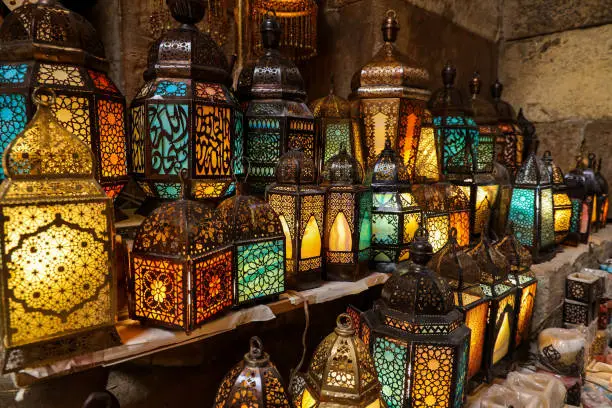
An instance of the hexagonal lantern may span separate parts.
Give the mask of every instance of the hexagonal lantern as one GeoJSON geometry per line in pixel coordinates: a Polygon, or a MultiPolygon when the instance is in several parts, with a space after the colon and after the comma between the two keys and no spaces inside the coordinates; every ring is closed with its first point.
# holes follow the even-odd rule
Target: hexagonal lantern
{"type": "Polygon", "coordinates": [[[497,161],[504,165],[514,177],[522,164],[524,159],[530,151],[531,146],[526,146],[522,128],[518,121],[518,118],[514,109],[509,103],[501,99],[503,89],[503,85],[497,80],[491,86],[491,95],[493,99],[498,121],[498,125],[501,132],[498,136],[496,145],[497,161]]]}
{"type": "Polygon", "coordinates": [[[552,187],[553,191],[553,207],[554,221],[555,243],[560,244],[564,241],[571,229],[577,230],[577,225],[578,215],[573,214],[572,207],[572,203],[567,192],[567,186],[565,185],[563,171],[554,163],[550,151],[546,151],[542,158],[551,176],[552,187]]]}
{"type": "Polygon", "coordinates": [[[493,206],[491,225],[493,232],[499,237],[505,235],[508,217],[513,187],[511,175],[506,167],[495,160],[493,171],[493,177],[495,178],[495,182],[499,187],[497,198],[493,206]]]}

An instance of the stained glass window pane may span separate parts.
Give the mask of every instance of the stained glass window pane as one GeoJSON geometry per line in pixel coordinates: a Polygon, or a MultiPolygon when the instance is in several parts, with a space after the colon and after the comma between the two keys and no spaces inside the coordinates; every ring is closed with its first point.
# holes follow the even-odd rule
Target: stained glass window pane
{"type": "Polygon", "coordinates": [[[374,213],[372,216],[372,244],[389,245],[397,245],[399,240],[398,221],[398,214],[386,214],[374,213]]]}
{"type": "Polygon", "coordinates": [[[367,192],[362,194],[359,204],[360,233],[359,238],[359,245],[360,256],[361,258],[361,252],[370,248],[372,235],[372,209],[371,205],[372,201],[372,192],[367,192]]]}
{"type": "Polygon", "coordinates": [[[468,378],[470,378],[477,373],[480,369],[482,361],[487,319],[489,306],[488,302],[484,302],[479,305],[469,310],[465,313],[465,323],[471,331],[470,340],[470,346],[468,370],[468,378]]]}
{"type": "Polygon", "coordinates": [[[213,256],[197,263],[195,267],[196,273],[195,275],[196,323],[200,323],[212,317],[222,311],[232,306],[233,302],[232,271],[232,252],[228,251],[213,256]]]}
{"type": "Polygon", "coordinates": [[[196,176],[229,176],[231,173],[231,112],[229,108],[209,106],[196,104],[196,122],[194,134],[195,158],[195,172],[196,176]]]}
{"type": "MultiPolygon", "coordinates": [[[[27,122],[26,111],[26,97],[21,94],[0,94],[0,154],[2,154],[10,142],[24,129],[27,122]]],[[[0,166],[0,177],[4,177],[4,171],[3,166],[0,166]]]]}
{"type": "Polygon", "coordinates": [[[90,76],[93,82],[95,87],[102,91],[107,92],[114,94],[119,94],[119,91],[107,75],[104,73],[91,70],[88,70],[90,76]]]}
{"type": "Polygon", "coordinates": [[[282,239],[274,241],[266,241],[247,244],[237,246],[237,294],[239,303],[245,302],[266,296],[280,293],[284,291],[284,247],[282,239]]]}
{"type": "Polygon", "coordinates": [[[402,343],[391,341],[385,338],[377,337],[374,342],[372,353],[375,367],[382,387],[381,394],[389,408],[402,408],[405,392],[404,387],[405,381],[407,357],[407,345],[402,343]]]}
{"type": "Polygon", "coordinates": [[[189,132],[189,119],[188,112],[189,106],[186,104],[151,104],[148,109],[148,114],[150,131],[151,149],[152,171],[157,174],[164,175],[178,175],[181,169],[186,169],[187,167],[189,132]]]}
{"type": "Polygon", "coordinates": [[[454,372],[453,367],[454,355],[454,351],[453,347],[421,344],[414,345],[414,353],[412,359],[413,378],[411,395],[413,406],[418,407],[448,407],[450,404],[450,397],[452,392],[451,385],[454,372]]]}
{"type": "Polygon", "coordinates": [[[163,80],[158,83],[155,92],[155,96],[187,96],[187,85],[185,82],[177,81],[173,81],[163,80]]]}
{"type": "Polygon", "coordinates": [[[440,177],[438,157],[436,143],[434,135],[434,129],[431,127],[423,127],[420,135],[418,151],[416,159],[416,176],[417,180],[432,181],[438,181],[440,177]]]}
{"type": "Polygon", "coordinates": [[[554,244],[555,237],[554,230],[553,201],[553,196],[552,189],[548,188],[541,191],[541,244],[543,247],[554,244]]]}
{"type": "Polygon", "coordinates": [[[280,134],[276,132],[258,133],[252,132],[247,136],[246,145],[247,155],[250,161],[251,169],[251,175],[256,176],[266,176],[270,177],[274,176],[275,166],[280,157],[280,134]]]}
{"type": "Polygon", "coordinates": [[[430,217],[427,218],[427,229],[429,236],[429,243],[432,245],[434,254],[438,251],[446,244],[448,240],[449,228],[449,215],[442,215],[444,216],[430,217]]]}
{"type": "Polygon", "coordinates": [[[522,290],[519,308],[519,313],[517,323],[517,327],[515,343],[517,346],[521,345],[523,341],[527,340],[529,332],[529,327],[531,323],[537,287],[537,283],[533,283],[522,290]]]}
{"type": "Polygon", "coordinates": [[[459,408],[463,407],[464,403],[463,399],[464,395],[465,384],[467,373],[468,351],[468,342],[466,339],[466,342],[457,352],[461,353],[459,357],[459,361],[457,369],[458,371],[457,385],[455,391],[455,396],[453,406],[455,408],[459,408]]]}
{"type": "Polygon", "coordinates": [[[18,84],[25,82],[25,78],[28,68],[27,64],[2,64],[0,67],[0,85],[9,84],[11,85],[18,84]]]}
{"type": "Polygon", "coordinates": [[[404,230],[403,243],[407,243],[411,242],[419,226],[420,220],[420,213],[412,213],[404,215],[404,230]]]}
{"type": "Polygon", "coordinates": [[[572,198],[574,199],[571,199],[572,208],[572,212],[570,224],[570,231],[575,233],[579,232],[579,222],[581,218],[582,201],[579,199],[572,198]]]}
{"type": "Polygon", "coordinates": [[[145,110],[144,106],[137,106],[132,109],[132,136],[131,147],[132,168],[135,173],[144,174],[145,170],[145,142],[144,137],[146,131],[145,126],[145,110]]]}
{"type": "Polygon", "coordinates": [[[244,131],[243,114],[237,110],[234,111],[235,118],[234,125],[235,125],[234,144],[234,173],[238,175],[244,173],[244,165],[242,160],[244,153],[244,131]]]}
{"type": "Polygon", "coordinates": [[[38,72],[36,76],[37,80],[40,85],[50,85],[70,87],[84,87],[85,85],[84,79],[78,67],[68,65],[46,64],[40,64],[38,68],[38,72]]]}
{"type": "Polygon", "coordinates": [[[525,189],[515,188],[512,193],[512,197],[508,219],[512,221],[516,238],[524,245],[529,246],[534,246],[534,232],[535,226],[534,222],[535,200],[535,191],[530,189],[525,189]]]}
{"type": "Polygon", "coordinates": [[[169,199],[179,199],[181,191],[181,187],[180,183],[155,183],[155,186],[157,194],[160,198],[169,199]]]}
{"type": "Polygon", "coordinates": [[[100,163],[102,171],[102,177],[111,177],[127,175],[127,164],[126,141],[124,118],[124,108],[121,103],[105,100],[98,100],[98,115],[100,138],[100,163]]]}
{"type": "Polygon", "coordinates": [[[325,129],[325,135],[324,164],[334,155],[338,154],[341,145],[344,145],[350,153],[352,146],[350,135],[350,122],[346,121],[347,122],[337,122],[327,123],[325,129]]]}

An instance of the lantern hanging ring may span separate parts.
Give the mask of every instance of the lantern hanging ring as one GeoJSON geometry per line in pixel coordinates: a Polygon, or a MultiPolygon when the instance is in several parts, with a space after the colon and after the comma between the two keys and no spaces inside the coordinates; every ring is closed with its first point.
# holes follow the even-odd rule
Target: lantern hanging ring
{"type": "Polygon", "coordinates": [[[32,93],[32,98],[34,103],[38,106],[42,106],[49,107],[54,104],[57,97],[53,89],[46,87],[36,87],[32,93]],[[41,96],[45,94],[48,94],[46,100],[41,96]]]}
{"type": "Polygon", "coordinates": [[[256,336],[252,336],[250,340],[250,346],[249,355],[252,359],[257,360],[262,358],[263,354],[263,344],[260,338],[256,336]]]}
{"type": "Polygon", "coordinates": [[[389,9],[388,11],[387,9],[386,16],[388,17],[392,17],[390,18],[396,19],[397,17],[397,12],[393,9],[389,9]]]}
{"type": "Polygon", "coordinates": [[[338,328],[344,331],[350,331],[354,330],[353,323],[353,322],[350,316],[346,313],[342,313],[337,317],[336,322],[338,328]]]}

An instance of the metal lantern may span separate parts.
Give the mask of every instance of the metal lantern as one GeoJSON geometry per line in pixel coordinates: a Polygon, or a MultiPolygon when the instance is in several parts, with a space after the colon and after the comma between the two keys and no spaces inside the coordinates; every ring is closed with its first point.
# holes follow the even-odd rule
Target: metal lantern
{"type": "Polygon", "coordinates": [[[434,127],[432,115],[429,111],[425,110],[421,119],[421,128],[419,141],[416,156],[416,161],[414,174],[412,174],[412,179],[413,183],[432,183],[440,181],[442,177],[441,161],[434,127]]]}
{"type": "Polygon", "coordinates": [[[233,304],[232,268],[233,262],[232,246],[228,243],[221,224],[217,220],[213,210],[201,203],[185,199],[188,180],[187,170],[183,170],[181,174],[184,178],[183,195],[182,199],[163,205],[155,210],[141,224],[135,237],[130,261],[131,267],[130,290],[133,305],[130,309],[130,318],[172,328],[179,328],[189,332],[213,317],[230,308],[233,304]]]}
{"type": "Polygon", "coordinates": [[[580,243],[588,244],[592,229],[592,225],[591,221],[596,211],[596,195],[600,192],[600,187],[596,180],[592,171],[588,171],[585,165],[583,147],[581,147],[581,151],[577,158],[576,167],[569,172],[564,176],[564,180],[567,187],[567,191],[572,203],[572,219],[569,233],[564,243],[568,245],[576,246],[580,243]]]}
{"type": "Polygon", "coordinates": [[[432,258],[429,265],[437,274],[446,279],[454,293],[454,303],[462,314],[465,325],[470,329],[470,343],[467,379],[471,379],[480,370],[484,352],[489,303],[480,285],[480,269],[474,260],[466,253],[458,247],[456,240],[456,231],[453,227],[450,232],[449,241],[442,250],[432,258]]]}
{"type": "Polygon", "coordinates": [[[378,380],[372,359],[365,344],[356,334],[351,317],[343,313],[337,319],[337,328],[319,344],[314,353],[307,374],[296,376],[292,388],[293,407],[300,408],[386,408],[387,406],[381,397],[381,386],[378,380]]]}
{"type": "Polygon", "coordinates": [[[499,237],[504,235],[506,231],[508,216],[512,194],[513,185],[511,180],[511,176],[507,168],[503,165],[496,161],[494,161],[493,176],[495,178],[495,182],[499,187],[496,201],[493,206],[491,226],[495,234],[499,237]]]}
{"type": "Polygon", "coordinates": [[[269,204],[253,196],[242,194],[243,186],[239,184],[235,196],[225,200],[217,207],[219,219],[229,232],[228,237],[234,248],[233,270],[234,290],[234,305],[243,305],[278,298],[279,294],[285,291],[285,236],[278,216],[269,204]]]}
{"type": "Polygon", "coordinates": [[[243,118],[236,100],[229,89],[231,69],[221,49],[208,34],[199,31],[195,24],[203,18],[206,8],[203,1],[169,0],[167,3],[174,19],[182,23],[180,27],[166,31],[149,49],[148,67],[144,74],[145,82],[131,105],[131,172],[148,197],[160,199],[178,199],[181,193],[180,173],[182,169],[188,170],[189,189],[193,198],[216,200],[234,191],[232,171],[241,172],[240,162],[235,160],[236,168],[232,169],[233,158],[242,155],[243,133],[243,118]]]}
{"type": "MultiPolygon", "coordinates": [[[[17,8],[4,19],[0,32],[0,155],[7,146],[24,128],[28,120],[34,116],[36,106],[31,95],[34,88],[41,86],[55,90],[56,97],[51,108],[58,121],[72,133],[92,148],[95,160],[94,175],[110,198],[116,197],[128,180],[126,144],[125,99],[107,75],[108,67],[103,45],[93,27],[81,16],[65,8],[55,0],[45,0],[17,8]]],[[[0,178],[5,177],[0,169],[0,178]]]]}
{"type": "Polygon", "coordinates": [[[400,53],[394,44],[397,38],[399,27],[395,10],[388,10],[381,26],[384,43],[373,59],[354,74],[350,85],[355,97],[359,99],[361,114],[365,126],[364,145],[367,150],[367,169],[371,170],[378,156],[384,148],[386,139],[390,139],[393,147],[402,156],[411,176],[415,174],[416,154],[421,132],[421,121],[426,111],[426,103],[430,95],[428,88],[429,76],[427,71],[400,53]]]}
{"type": "Polygon", "coordinates": [[[56,101],[53,94],[44,98],[36,90],[32,97],[37,109],[31,122],[13,139],[4,152],[3,162],[6,178],[0,187],[0,234],[2,257],[0,280],[3,355],[2,372],[11,372],[40,365],[79,353],[90,352],[120,344],[115,328],[116,294],[113,215],[112,200],[107,197],[94,177],[95,161],[90,148],[62,126],[50,109],[56,101]]]}
{"type": "Polygon", "coordinates": [[[289,400],[286,394],[283,380],[275,365],[271,362],[268,354],[263,351],[263,345],[259,337],[251,337],[249,352],[244,355],[244,359],[236,365],[226,374],[219,387],[213,408],[239,408],[250,407],[273,408],[291,408],[289,400]]]}
{"type": "Polygon", "coordinates": [[[543,156],[542,159],[548,170],[551,177],[553,193],[553,205],[554,223],[555,243],[561,244],[569,233],[572,226],[572,219],[577,225],[577,218],[572,213],[572,203],[567,192],[567,186],[565,185],[563,171],[553,161],[550,151],[546,151],[543,156]]]}
{"type": "Polygon", "coordinates": [[[479,73],[475,72],[469,85],[471,96],[471,102],[470,106],[471,112],[478,126],[479,132],[479,137],[477,149],[477,156],[482,165],[490,172],[495,170],[490,163],[495,161],[496,154],[497,143],[501,136],[501,132],[498,126],[498,115],[495,106],[489,101],[480,95],[482,84],[479,73]]]}
{"type": "Polygon", "coordinates": [[[382,395],[389,407],[421,406],[426,407],[458,407],[463,405],[470,344],[470,331],[463,323],[463,315],[455,307],[452,291],[447,282],[426,266],[432,255],[432,247],[427,241],[426,232],[420,228],[410,246],[410,263],[399,268],[383,286],[381,298],[375,302],[373,308],[361,315],[369,332],[369,346],[382,388],[382,395]]]}
{"type": "MultiPolygon", "coordinates": [[[[497,80],[491,87],[491,93],[497,115],[499,128],[501,132],[498,136],[496,145],[497,161],[506,166],[514,177],[524,160],[530,150],[530,146],[525,145],[525,139],[521,125],[517,120],[517,116],[512,106],[507,102],[501,99],[503,89],[503,85],[497,80]]],[[[521,117],[525,120],[521,109],[521,117]]]]}
{"type": "Polygon", "coordinates": [[[598,162],[597,171],[595,176],[600,186],[601,190],[600,194],[597,201],[598,206],[597,210],[598,218],[597,228],[603,228],[606,226],[609,207],[609,187],[608,183],[606,179],[601,172],[602,158],[600,157],[598,162]]]}
{"type": "Polygon", "coordinates": [[[242,102],[246,103],[246,129],[245,154],[250,163],[250,184],[254,193],[263,193],[267,184],[274,182],[274,171],[280,156],[290,150],[295,149],[303,151],[306,156],[316,162],[318,158],[314,129],[314,117],[305,103],[306,96],[303,79],[296,65],[288,59],[281,56],[279,49],[281,38],[281,27],[274,16],[266,14],[261,24],[261,33],[264,50],[264,54],[256,64],[245,67],[241,72],[238,81],[238,91],[242,102]]]}
{"type": "Polygon", "coordinates": [[[285,258],[288,288],[301,290],[320,286],[322,281],[323,261],[322,245],[324,226],[324,218],[325,192],[315,184],[315,166],[312,160],[306,157],[302,152],[293,150],[281,156],[276,169],[276,178],[277,182],[269,186],[266,191],[266,200],[278,215],[285,237],[285,258]]]}
{"type": "Polygon", "coordinates": [[[592,209],[589,214],[590,223],[590,227],[593,232],[597,232],[598,224],[598,209],[600,208],[600,204],[599,200],[602,195],[602,187],[597,179],[596,174],[596,169],[595,154],[589,152],[588,156],[587,165],[583,172],[587,180],[588,184],[593,186],[593,200],[592,209]]]}

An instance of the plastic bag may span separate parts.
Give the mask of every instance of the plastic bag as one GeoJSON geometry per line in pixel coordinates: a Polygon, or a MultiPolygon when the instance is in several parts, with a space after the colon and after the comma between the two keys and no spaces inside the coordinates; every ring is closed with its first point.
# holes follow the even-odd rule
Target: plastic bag
{"type": "Polygon", "coordinates": [[[564,384],[558,379],[551,375],[540,373],[528,373],[510,372],[504,384],[517,392],[521,400],[528,403],[528,407],[535,406],[543,408],[562,408],[564,404],[566,392],[564,384]],[[538,405],[533,405],[536,401],[538,405]]]}
{"type": "Polygon", "coordinates": [[[484,393],[481,399],[477,403],[472,405],[473,408],[527,408],[521,400],[517,392],[509,387],[502,385],[494,384],[484,393]]]}

